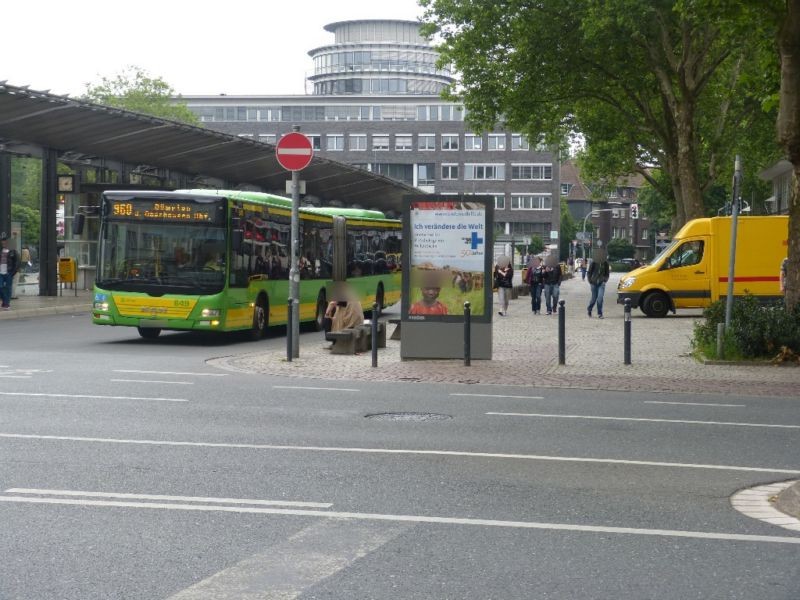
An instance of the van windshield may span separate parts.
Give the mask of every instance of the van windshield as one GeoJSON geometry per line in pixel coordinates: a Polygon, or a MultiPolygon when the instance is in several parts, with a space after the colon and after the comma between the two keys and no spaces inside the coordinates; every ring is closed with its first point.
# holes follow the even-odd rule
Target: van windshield
{"type": "Polygon", "coordinates": [[[674,239],[671,243],[662,249],[648,264],[653,265],[657,264],[663,257],[671,253],[674,248],[680,243],[680,239],[674,239]]]}

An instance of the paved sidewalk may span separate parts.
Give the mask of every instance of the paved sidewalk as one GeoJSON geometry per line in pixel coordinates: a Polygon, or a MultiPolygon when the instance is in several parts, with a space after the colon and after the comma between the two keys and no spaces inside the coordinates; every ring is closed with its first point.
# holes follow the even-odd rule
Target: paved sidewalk
{"type": "Polygon", "coordinates": [[[92,290],[77,290],[77,295],[75,289],[63,289],[63,295],[55,296],[39,296],[39,289],[38,274],[28,274],[25,282],[15,287],[12,292],[17,297],[10,302],[11,309],[7,311],[0,311],[0,320],[28,318],[54,314],[70,314],[78,312],[90,312],[94,295],[92,290]]]}
{"type": "MultiPolygon", "coordinates": [[[[558,320],[556,316],[532,315],[530,297],[523,296],[511,302],[508,317],[494,316],[493,360],[473,361],[470,367],[463,366],[463,360],[434,360],[400,361],[400,341],[387,340],[387,348],[379,351],[379,368],[371,368],[371,353],[353,356],[331,355],[321,334],[311,343],[308,335],[301,338],[300,357],[290,363],[285,360],[285,351],[257,352],[218,359],[212,362],[223,368],[247,372],[337,380],[410,381],[524,385],[583,389],[769,395],[797,398],[800,394],[800,369],[795,366],[756,365],[707,365],[699,363],[690,355],[693,324],[702,315],[700,310],[683,311],[662,319],[647,318],[638,310],[634,310],[632,322],[632,365],[623,365],[623,307],[616,304],[616,283],[621,275],[613,273],[605,294],[605,319],[588,318],[586,312],[590,286],[578,278],[562,283],[561,297],[566,303],[566,366],[558,365],[558,320]]],[[[400,316],[396,306],[386,311],[393,316],[400,316]]]]}

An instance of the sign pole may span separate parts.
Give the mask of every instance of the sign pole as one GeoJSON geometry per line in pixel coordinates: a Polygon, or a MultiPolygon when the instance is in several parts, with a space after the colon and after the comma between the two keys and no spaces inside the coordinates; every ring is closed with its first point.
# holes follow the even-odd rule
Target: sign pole
{"type": "Polygon", "coordinates": [[[299,258],[300,252],[299,223],[299,204],[300,186],[299,171],[309,165],[313,156],[313,148],[308,138],[299,132],[300,127],[295,125],[292,132],[285,135],[278,142],[276,146],[276,156],[279,163],[283,168],[292,172],[291,187],[292,198],[291,217],[291,223],[289,287],[289,295],[288,302],[290,306],[287,327],[287,356],[289,360],[299,357],[299,312],[300,290],[299,258]]]}
{"type": "MultiPolygon", "coordinates": [[[[300,276],[298,266],[299,244],[299,170],[292,170],[292,199],[291,222],[291,252],[290,275],[290,296],[292,303],[291,327],[292,353],[292,358],[299,358],[299,290],[300,276]]],[[[292,130],[299,133],[300,127],[295,125],[292,130]]]]}

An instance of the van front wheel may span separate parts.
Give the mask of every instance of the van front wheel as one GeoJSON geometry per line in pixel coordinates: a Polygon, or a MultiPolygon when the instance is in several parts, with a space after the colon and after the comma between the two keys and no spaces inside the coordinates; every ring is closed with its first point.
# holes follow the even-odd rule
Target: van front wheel
{"type": "Polygon", "coordinates": [[[666,316],[670,308],[669,298],[663,292],[652,292],[646,296],[642,303],[642,311],[649,317],[662,318],[666,316]]]}

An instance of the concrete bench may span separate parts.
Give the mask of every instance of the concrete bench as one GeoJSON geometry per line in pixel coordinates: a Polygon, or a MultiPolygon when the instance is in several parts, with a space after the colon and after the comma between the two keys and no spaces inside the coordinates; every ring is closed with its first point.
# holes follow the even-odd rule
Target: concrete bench
{"type": "MultiPolygon", "coordinates": [[[[333,354],[354,354],[360,352],[365,352],[372,349],[372,324],[368,321],[363,325],[334,332],[327,332],[325,335],[325,340],[333,342],[331,349],[333,354]]],[[[386,348],[386,323],[378,321],[378,331],[377,348],[386,348]]]]}
{"type": "Polygon", "coordinates": [[[398,318],[388,319],[388,323],[396,325],[390,337],[391,340],[401,340],[401,319],[398,318]]]}
{"type": "Polygon", "coordinates": [[[325,340],[333,342],[331,349],[332,354],[351,355],[363,350],[362,348],[365,343],[362,326],[357,328],[340,330],[335,332],[327,332],[325,335],[325,340]]]}

